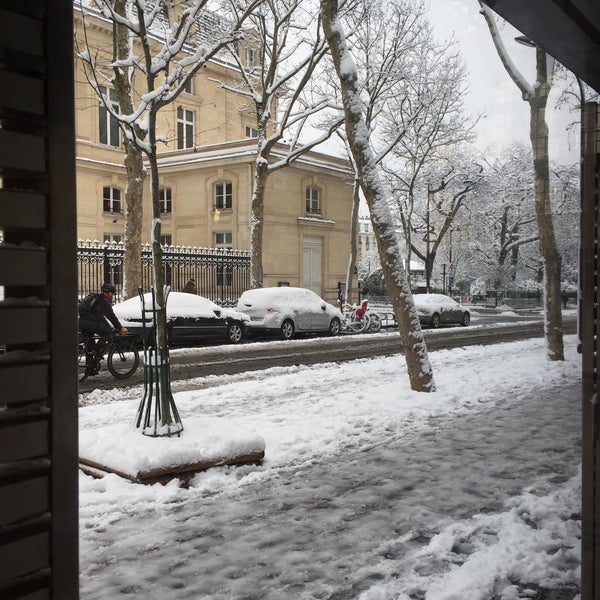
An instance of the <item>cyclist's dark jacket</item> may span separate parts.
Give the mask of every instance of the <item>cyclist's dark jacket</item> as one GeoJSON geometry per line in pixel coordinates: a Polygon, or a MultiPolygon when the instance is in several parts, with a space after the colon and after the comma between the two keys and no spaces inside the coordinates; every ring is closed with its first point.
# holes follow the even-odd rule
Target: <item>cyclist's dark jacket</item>
{"type": "Polygon", "coordinates": [[[80,317],[81,320],[94,321],[101,325],[106,325],[106,318],[118,331],[123,327],[114,313],[110,301],[102,295],[100,295],[94,306],[91,313],[80,317]]]}

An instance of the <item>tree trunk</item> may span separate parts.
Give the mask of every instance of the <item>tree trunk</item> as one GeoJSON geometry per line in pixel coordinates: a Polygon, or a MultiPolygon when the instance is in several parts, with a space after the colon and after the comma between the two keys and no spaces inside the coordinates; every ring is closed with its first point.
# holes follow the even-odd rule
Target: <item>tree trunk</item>
{"type": "Polygon", "coordinates": [[[545,315],[545,334],[549,360],[564,360],[564,349],[562,328],[561,295],[560,279],[561,275],[561,258],[556,244],[549,193],[549,170],[547,126],[545,120],[547,93],[539,98],[530,100],[530,134],[533,152],[535,184],[535,203],[541,254],[544,260],[544,293],[545,315]]]}
{"type": "Polygon", "coordinates": [[[338,20],[337,0],[321,0],[321,11],[323,28],[332,56],[341,87],[346,126],[346,133],[356,165],[362,189],[368,205],[385,281],[399,329],[404,351],[411,388],[416,391],[430,392],[436,389],[426,347],[403,264],[400,249],[387,200],[377,169],[375,159],[369,143],[368,133],[360,103],[356,69],[346,46],[341,25],[338,20]]]}
{"type": "Polygon", "coordinates": [[[128,181],[125,191],[126,212],[124,246],[125,250],[124,263],[124,298],[136,297],[138,289],[142,284],[142,268],[141,263],[142,241],[141,237],[143,216],[143,184],[145,176],[142,153],[134,144],[126,143],[126,150],[125,163],[128,181]]]}
{"type": "MultiPolygon", "coordinates": [[[[125,203],[126,207],[124,245],[125,250],[124,263],[124,279],[123,292],[124,298],[134,297],[142,283],[141,255],[143,207],[143,187],[145,176],[142,150],[134,143],[125,138],[124,144],[125,150],[125,164],[127,176],[127,185],[125,191],[125,203]]],[[[131,84],[128,72],[117,66],[113,71],[114,75],[113,82],[118,101],[121,114],[129,115],[134,113],[131,84]]],[[[130,57],[130,47],[129,30],[125,27],[113,22],[113,57],[120,62],[130,57]]],[[[126,0],[115,0],[115,11],[124,18],[127,18],[126,7],[126,0]]],[[[136,126],[135,131],[137,136],[143,139],[146,135],[136,126]]]]}
{"type": "Polygon", "coordinates": [[[257,161],[254,182],[254,186],[251,209],[251,280],[250,284],[251,288],[259,288],[263,287],[263,242],[264,220],[264,200],[268,175],[268,164],[259,158],[257,161]]]}
{"type": "Polygon", "coordinates": [[[533,95],[529,98],[530,110],[530,137],[532,146],[535,183],[535,204],[541,253],[544,260],[545,335],[549,360],[564,360],[564,351],[562,325],[560,276],[561,278],[561,257],[558,251],[554,232],[550,194],[548,146],[548,130],[545,118],[545,111],[550,88],[547,75],[547,57],[543,49],[536,46],[537,80],[533,95]]]}
{"type": "Polygon", "coordinates": [[[356,268],[357,260],[357,243],[359,232],[359,227],[360,185],[358,179],[355,179],[353,186],[353,201],[351,215],[351,236],[350,253],[346,278],[346,286],[344,302],[351,304],[353,295],[353,279],[356,268]]]}

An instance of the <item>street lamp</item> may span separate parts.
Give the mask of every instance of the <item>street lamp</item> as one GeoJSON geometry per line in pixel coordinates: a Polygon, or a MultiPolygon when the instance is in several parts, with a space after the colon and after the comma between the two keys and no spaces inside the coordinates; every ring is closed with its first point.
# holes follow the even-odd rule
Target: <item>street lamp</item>
{"type": "Polygon", "coordinates": [[[515,36],[514,40],[518,43],[525,46],[530,47],[536,47],[536,44],[530,39],[523,35],[515,36]]]}

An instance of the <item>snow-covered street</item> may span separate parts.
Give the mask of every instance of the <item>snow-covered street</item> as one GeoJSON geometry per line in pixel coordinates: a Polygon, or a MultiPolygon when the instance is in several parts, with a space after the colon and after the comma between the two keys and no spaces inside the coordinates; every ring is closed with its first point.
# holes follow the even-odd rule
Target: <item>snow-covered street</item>
{"type": "MultiPolygon", "coordinates": [[[[224,376],[207,388],[175,394],[182,420],[195,415],[226,418],[266,439],[264,465],[217,469],[198,475],[187,490],[177,484],[145,486],[130,483],[113,475],[98,481],[81,474],[81,599],[106,600],[124,596],[154,600],[310,600],[315,599],[406,600],[510,600],[545,597],[540,590],[573,590],[560,598],[576,598],[579,577],[580,435],[580,358],[575,349],[575,336],[566,337],[567,360],[563,363],[546,362],[543,339],[430,353],[438,392],[422,395],[409,390],[403,356],[310,367],[279,368],[240,376],[224,376]]],[[[140,392],[114,389],[110,394],[93,392],[81,397],[80,424],[82,429],[133,420],[140,392]]]]}

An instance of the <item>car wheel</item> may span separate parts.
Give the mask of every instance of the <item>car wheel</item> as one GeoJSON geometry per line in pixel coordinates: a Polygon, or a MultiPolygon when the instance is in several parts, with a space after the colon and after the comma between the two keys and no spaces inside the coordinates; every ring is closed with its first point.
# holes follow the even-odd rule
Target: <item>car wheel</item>
{"type": "Polygon", "coordinates": [[[335,318],[331,321],[328,332],[330,336],[335,336],[339,334],[341,328],[341,324],[339,318],[335,318]]]}
{"type": "Polygon", "coordinates": [[[292,321],[287,319],[281,324],[280,332],[282,339],[287,340],[292,339],[294,332],[294,325],[292,321]]]}
{"type": "Polygon", "coordinates": [[[470,323],[470,314],[467,312],[465,312],[462,317],[461,324],[461,326],[468,326],[470,323]]]}
{"type": "Polygon", "coordinates": [[[438,328],[440,324],[440,318],[439,314],[435,313],[434,313],[431,318],[430,323],[431,328],[438,328]]]}
{"type": "Polygon", "coordinates": [[[226,337],[226,339],[229,343],[236,344],[240,342],[243,336],[243,331],[241,325],[238,323],[231,323],[228,327],[226,337]]]}

